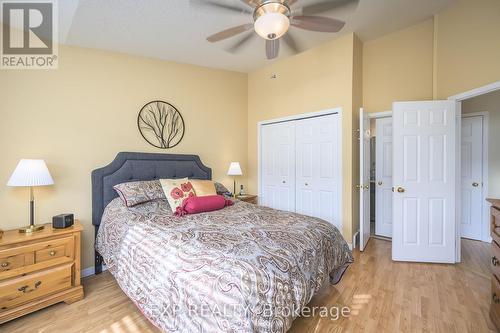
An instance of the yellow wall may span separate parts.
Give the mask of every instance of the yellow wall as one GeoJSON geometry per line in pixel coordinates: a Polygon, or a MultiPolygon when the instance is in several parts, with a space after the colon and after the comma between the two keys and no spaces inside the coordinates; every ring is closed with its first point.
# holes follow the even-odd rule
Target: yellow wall
{"type": "Polygon", "coordinates": [[[248,86],[248,175],[249,191],[256,193],[258,185],[257,158],[257,123],[260,121],[339,107],[343,108],[342,126],[343,136],[343,208],[343,235],[350,241],[352,225],[352,174],[353,170],[352,149],[353,117],[352,113],[353,105],[353,49],[356,37],[350,34],[295,56],[279,61],[249,74],[248,86]],[[269,78],[274,74],[278,77],[275,79],[269,78]]]}
{"type": "Polygon", "coordinates": [[[391,110],[393,101],[418,100],[425,100],[432,99],[433,61],[433,19],[421,23],[399,31],[389,34],[378,39],[366,42],[363,47],[363,106],[367,112],[379,112],[391,110]]]}
{"type": "Polygon", "coordinates": [[[459,0],[454,4],[437,15],[437,39],[436,44],[437,64],[437,98],[444,98],[500,80],[500,0],[459,0]]]}
{"type": "Polygon", "coordinates": [[[83,222],[85,229],[83,240],[83,267],[93,266],[93,229],[91,225],[91,189],[90,176],[91,170],[106,165],[121,151],[137,151],[199,154],[204,163],[213,168],[214,179],[221,180],[231,187],[233,182],[225,175],[230,161],[239,161],[246,172],[247,148],[247,74],[216,70],[101,51],[69,47],[60,47],[58,70],[4,70],[0,71],[0,138],[2,157],[0,168],[0,209],[2,216],[0,227],[4,229],[15,228],[28,223],[28,191],[24,188],[10,188],[5,185],[20,158],[41,158],[46,160],[56,185],[36,190],[36,222],[50,222],[52,216],[61,213],[73,213],[83,222]],[[143,140],[137,129],[136,118],[139,110],[146,102],[159,99],[171,102],[179,109],[185,120],[186,132],[184,139],[178,146],[167,151],[153,148],[143,140]]]}
{"type": "MultiPolygon", "coordinates": [[[[359,228],[359,192],[356,188],[356,184],[359,184],[360,180],[359,163],[359,122],[360,115],[359,111],[363,104],[363,44],[359,38],[354,34],[353,47],[353,74],[352,85],[352,133],[351,137],[352,143],[352,175],[351,188],[352,202],[351,206],[352,216],[352,222],[351,237],[359,228]]],[[[347,237],[350,235],[346,234],[344,235],[347,237]]]]}
{"type": "Polygon", "coordinates": [[[488,157],[488,197],[495,198],[500,198],[500,154],[498,154],[498,144],[500,141],[500,91],[497,91],[490,93],[466,100],[462,102],[462,113],[481,112],[488,111],[489,115],[489,122],[488,126],[489,132],[488,146],[489,150],[488,157]]]}
{"type": "Polygon", "coordinates": [[[392,109],[392,102],[404,100],[418,100],[441,99],[500,80],[500,0],[459,0],[454,4],[448,7],[431,19],[421,23],[365,43],[363,47],[363,105],[368,112],[380,112],[392,109]]]}

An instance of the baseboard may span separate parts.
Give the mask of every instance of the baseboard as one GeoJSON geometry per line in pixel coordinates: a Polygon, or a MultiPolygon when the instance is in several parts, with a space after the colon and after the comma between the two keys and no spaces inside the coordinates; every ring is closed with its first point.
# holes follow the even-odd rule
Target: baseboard
{"type": "MultiPolygon", "coordinates": [[[[94,266],[86,268],[81,271],[81,277],[84,278],[93,275],[95,275],[95,267],[94,266]]],[[[104,264],[102,267],[102,271],[108,270],[107,269],[107,268],[104,264]]]]}
{"type": "Polygon", "coordinates": [[[356,248],[356,245],[359,241],[359,231],[358,231],[353,235],[353,239],[351,251],[354,248],[356,248]]]}

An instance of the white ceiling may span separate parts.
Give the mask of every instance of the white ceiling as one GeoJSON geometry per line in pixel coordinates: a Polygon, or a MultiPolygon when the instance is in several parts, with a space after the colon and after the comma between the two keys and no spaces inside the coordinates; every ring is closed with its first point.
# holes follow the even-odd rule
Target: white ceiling
{"type": "MultiPolygon", "coordinates": [[[[269,63],[265,56],[264,41],[256,36],[235,55],[225,50],[238,41],[244,34],[216,44],[206,42],[206,37],[221,30],[244,23],[252,22],[251,13],[235,13],[214,9],[204,6],[194,6],[187,0],[59,0],[60,41],[65,44],[120,52],[210,67],[246,72],[252,71],[269,63]]],[[[364,41],[373,39],[427,19],[455,0],[360,0],[358,7],[351,7],[324,13],[323,15],[341,19],[347,22],[343,30],[336,34],[310,32],[294,28],[290,29],[302,50],[308,49],[344,34],[354,32],[364,41]]],[[[240,0],[212,0],[224,4],[230,4],[247,8],[240,0]]],[[[321,0],[298,0],[294,8],[323,1],[321,0]]],[[[284,44],[281,49],[281,58],[292,55],[291,51],[284,44]]]]}

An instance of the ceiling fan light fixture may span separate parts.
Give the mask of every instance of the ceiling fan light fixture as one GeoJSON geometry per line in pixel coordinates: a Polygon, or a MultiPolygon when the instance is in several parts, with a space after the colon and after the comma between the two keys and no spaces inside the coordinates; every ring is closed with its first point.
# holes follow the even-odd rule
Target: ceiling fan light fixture
{"type": "Polygon", "coordinates": [[[263,38],[270,40],[279,38],[285,34],[288,30],[290,26],[290,22],[289,18],[285,15],[281,13],[265,13],[257,18],[254,24],[254,28],[257,34],[263,38]]]}

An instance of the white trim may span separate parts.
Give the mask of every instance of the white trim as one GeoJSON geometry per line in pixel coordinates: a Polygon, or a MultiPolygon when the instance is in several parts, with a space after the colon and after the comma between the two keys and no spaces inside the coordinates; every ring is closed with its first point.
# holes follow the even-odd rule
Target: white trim
{"type": "MultiPolygon", "coordinates": [[[[93,275],[95,275],[95,267],[94,266],[86,268],[81,271],[81,278],[84,278],[93,275]]],[[[108,270],[107,269],[107,268],[104,264],[102,267],[102,271],[108,270]]]]}
{"type": "Polygon", "coordinates": [[[282,122],[298,120],[303,119],[316,117],[328,115],[333,114],[337,114],[341,115],[342,110],[341,106],[336,108],[328,109],[314,112],[306,113],[290,116],[279,118],[268,120],[261,121],[257,124],[260,129],[260,125],[264,125],[282,122]]]}
{"type": "Polygon", "coordinates": [[[461,101],[471,98],[475,97],[492,92],[498,90],[500,90],[500,81],[496,81],[496,82],[474,89],[455,95],[448,97],[448,100],[452,100],[461,101]]]}
{"type": "Polygon", "coordinates": [[[262,126],[277,123],[298,120],[335,114],[339,115],[338,126],[339,154],[340,158],[338,170],[339,187],[338,192],[340,193],[339,200],[339,216],[340,220],[338,224],[340,233],[342,232],[344,223],[343,214],[343,168],[342,164],[343,159],[342,124],[342,107],[335,107],[337,108],[328,109],[314,112],[306,113],[290,116],[268,120],[257,122],[257,131],[258,157],[258,195],[260,199],[262,196],[262,166],[261,159],[262,145],[261,130],[262,126]]]}
{"type": "Polygon", "coordinates": [[[392,111],[385,111],[381,112],[375,112],[367,113],[369,118],[371,119],[384,118],[392,117],[392,111]]]}
{"type": "Polygon", "coordinates": [[[474,112],[462,114],[462,118],[477,117],[482,117],[482,141],[483,145],[482,178],[482,203],[483,201],[482,217],[481,240],[484,242],[491,242],[492,239],[490,235],[490,204],[486,200],[488,195],[489,173],[489,127],[489,111],[483,111],[481,112],[474,112]]]}
{"type": "Polygon", "coordinates": [[[461,127],[462,114],[461,109],[462,103],[459,101],[455,101],[455,123],[456,127],[455,132],[455,196],[455,234],[455,263],[461,262],[461,215],[462,211],[461,206],[461,201],[462,197],[461,188],[462,179],[461,174],[461,127]]]}

